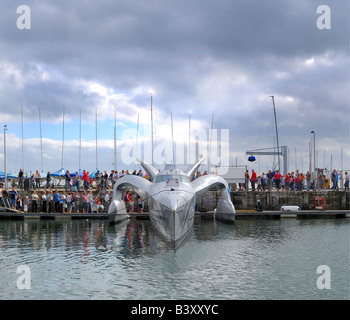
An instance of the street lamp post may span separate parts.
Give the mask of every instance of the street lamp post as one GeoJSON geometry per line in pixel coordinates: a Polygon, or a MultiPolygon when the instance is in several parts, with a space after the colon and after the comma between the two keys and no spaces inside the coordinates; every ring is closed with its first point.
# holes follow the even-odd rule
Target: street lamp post
{"type": "Polygon", "coordinates": [[[316,171],[316,157],[315,142],[315,132],[314,130],[310,132],[313,134],[313,152],[314,160],[313,158],[314,162],[313,160],[314,164],[314,171],[316,171]]]}
{"type": "MultiPolygon", "coordinates": [[[[316,168],[316,157],[315,140],[315,132],[313,129],[310,133],[314,134],[313,135],[313,155],[314,159],[313,160],[313,170],[315,184],[314,182],[315,188],[316,186],[317,173],[316,168]]],[[[314,189],[316,190],[316,188],[314,189]]]]}
{"type": "Polygon", "coordinates": [[[7,130],[7,125],[4,125],[4,166],[5,182],[5,188],[3,189],[7,190],[7,163],[6,146],[6,132],[8,129],[7,130]]]}

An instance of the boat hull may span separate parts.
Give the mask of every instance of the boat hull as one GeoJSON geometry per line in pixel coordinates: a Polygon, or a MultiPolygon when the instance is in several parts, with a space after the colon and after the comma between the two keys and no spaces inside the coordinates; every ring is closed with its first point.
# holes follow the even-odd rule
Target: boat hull
{"type": "Polygon", "coordinates": [[[170,247],[175,249],[178,248],[191,232],[193,228],[194,217],[195,199],[194,197],[189,198],[186,194],[182,192],[170,191],[163,194],[159,197],[152,198],[150,205],[150,214],[149,214],[152,225],[157,232],[167,244],[170,247]],[[164,203],[163,199],[174,199],[170,202],[164,203]]]}
{"type": "Polygon", "coordinates": [[[227,200],[220,200],[218,202],[215,214],[215,219],[217,219],[228,223],[232,223],[235,221],[235,217],[236,213],[235,214],[235,209],[231,201],[227,200]]]}
{"type": "Polygon", "coordinates": [[[112,224],[116,224],[129,218],[128,214],[127,214],[124,202],[121,200],[115,200],[110,204],[108,212],[109,218],[109,223],[112,224]]]}

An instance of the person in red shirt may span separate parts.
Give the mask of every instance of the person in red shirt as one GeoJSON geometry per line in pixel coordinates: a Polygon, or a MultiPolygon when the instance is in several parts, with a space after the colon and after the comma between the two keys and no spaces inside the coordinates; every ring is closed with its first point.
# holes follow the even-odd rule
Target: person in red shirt
{"type": "Polygon", "coordinates": [[[127,191],[127,193],[125,195],[124,200],[126,207],[126,211],[129,212],[130,212],[131,200],[131,199],[130,195],[131,191],[127,191]]]}
{"type": "Polygon", "coordinates": [[[285,178],[285,186],[286,190],[289,190],[289,187],[290,177],[288,173],[286,173],[285,178]]]}
{"type": "Polygon", "coordinates": [[[255,191],[255,190],[256,174],[254,170],[255,169],[252,169],[251,180],[252,190],[255,191]]]}
{"type": "Polygon", "coordinates": [[[86,191],[87,189],[88,191],[89,185],[89,178],[88,174],[84,169],[83,172],[83,185],[86,191]]]}
{"type": "Polygon", "coordinates": [[[276,172],[274,176],[274,178],[277,190],[279,191],[280,189],[281,175],[277,169],[276,172]]]}

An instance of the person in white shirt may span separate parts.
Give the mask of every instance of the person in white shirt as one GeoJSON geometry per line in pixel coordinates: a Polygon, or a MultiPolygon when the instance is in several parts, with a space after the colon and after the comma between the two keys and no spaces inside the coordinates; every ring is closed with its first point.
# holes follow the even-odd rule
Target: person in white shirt
{"type": "Polygon", "coordinates": [[[349,182],[350,178],[348,172],[345,172],[345,181],[344,188],[345,186],[345,191],[349,191],[349,182]]]}

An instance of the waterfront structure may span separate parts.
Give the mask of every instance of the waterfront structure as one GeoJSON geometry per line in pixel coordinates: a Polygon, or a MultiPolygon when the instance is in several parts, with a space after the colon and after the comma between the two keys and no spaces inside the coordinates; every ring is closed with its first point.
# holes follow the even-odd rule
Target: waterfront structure
{"type": "Polygon", "coordinates": [[[185,171],[181,171],[174,165],[167,165],[164,170],[159,172],[152,166],[140,161],[142,166],[148,174],[149,180],[136,175],[131,175],[125,176],[116,182],[113,189],[113,198],[109,208],[109,221],[112,223],[117,223],[128,218],[128,209],[125,202],[130,200],[124,198],[125,193],[131,189],[135,192],[148,203],[149,215],[152,225],[170,247],[175,248],[179,246],[190,232],[192,230],[196,205],[205,193],[212,189],[218,189],[220,192],[215,215],[216,218],[227,222],[233,222],[235,218],[235,208],[231,201],[227,182],[221,177],[213,174],[205,175],[193,180],[192,177],[204,160],[204,158],[185,171]]]}

